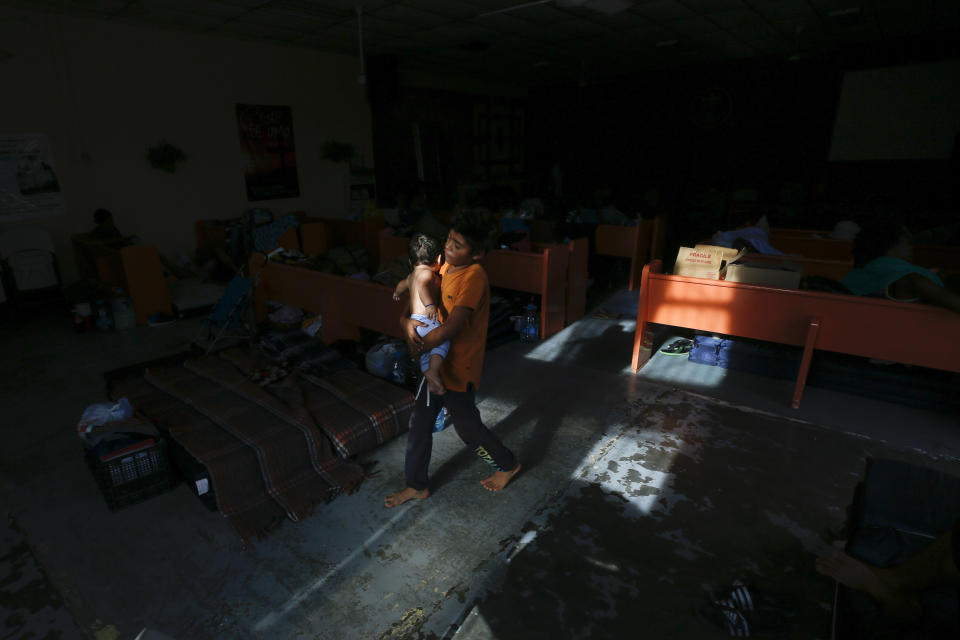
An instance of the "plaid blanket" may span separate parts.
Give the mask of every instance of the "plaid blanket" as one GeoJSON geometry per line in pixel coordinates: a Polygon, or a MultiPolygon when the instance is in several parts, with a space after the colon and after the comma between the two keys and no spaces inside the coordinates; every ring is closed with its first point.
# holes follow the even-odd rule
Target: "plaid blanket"
{"type": "MultiPolygon", "coordinates": [[[[315,445],[316,438],[306,437],[303,419],[285,415],[281,408],[274,406],[251,394],[260,389],[239,375],[233,379],[230,374],[231,365],[217,357],[209,357],[187,363],[184,367],[147,372],[147,381],[196,410],[250,448],[256,455],[266,491],[280,506],[291,520],[295,521],[308,515],[317,504],[332,497],[338,485],[320,464],[316,466],[315,445]]],[[[340,461],[331,455],[327,460],[340,461]]]]}
{"type": "Polygon", "coordinates": [[[281,523],[285,516],[284,510],[268,494],[255,451],[191,407],[148,383],[144,378],[137,378],[116,382],[111,390],[114,397],[126,396],[137,409],[157,422],[195,458],[207,468],[220,513],[227,518],[245,544],[249,546],[254,538],[262,538],[281,523]]]}
{"type": "Polygon", "coordinates": [[[406,431],[413,405],[412,394],[353,368],[322,378],[295,373],[262,387],[251,379],[251,373],[264,365],[265,355],[253,349],[234,349],[181,364],[148,368],[145,377],[114,383],[112,396],[126,396],[137,409],[156,421],[208,470],[221,514],[228,518],[246,544],[265,535],[285,518],[297,520],[308,515],[316,505],[331,499],[343,490],[350,491],[362,481],[361,466],[345,458],[373,448],[406,431]]]}
{"type": "Polygon", "coordinates": [[[342,371],[336,375],[324,377],[306,376],[316,389],[305,392],[305,400],[318,423],[331,439],[341,455],[350,456],[371,450],[408,430],[414,404],[414,397],[410,392],[369,374],[354,369],[342,371]]]}
{"type": "MultiPolygon", "coordinates": [[[[269,385],[266,389],[298,415],[307,414],[328,437],[340,455],[347,458],[372,449],[407,431],[414,400],[409,391],[351,367],[323,377],[306,374],[289,376],[281,382],[269,385]]],[[[265,362],[253,351],[246,349],[232,349],[222,352],[222,357],[249,375],[253,375],[265,362]]],[[[303,354],[297,337],[286,343],[298,345],[290,348],[303,354]]],[[[278,341],[292,334],[273,334],[278,341]]],[[[328,347],[321,346],[322,351],[334,351],[328,347]]],[[[265,349],[267,353],[278,353],[273,349],[265,349]]],[[[311,342],[320,342],[306,337],[311,342]]],[[[274,341],[275,346],[283,343],[274,341]]],[[[296,359],[285,362],[295,363],[296,359]]]]}

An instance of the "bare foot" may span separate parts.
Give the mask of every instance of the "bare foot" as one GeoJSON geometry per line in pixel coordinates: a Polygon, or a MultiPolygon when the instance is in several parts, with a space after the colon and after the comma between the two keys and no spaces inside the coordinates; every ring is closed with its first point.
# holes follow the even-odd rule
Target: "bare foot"
{"type": "Polygon", "coordinates": [[[511,480],[521,469],[521,465],[518,463],[515,468],[509,471],[497,471],[492,475],[480,482],[488,491],[499,491],[505,488],[511,480]]]}
{"type": "Polygon", "coordinates": [[[423,372],[424,377],[427,379],[429,389],[432,394],[439,395],[443,395],[446,390],[440,377],[437,371],[429,369],[423,372]]]}
{"type": "Polygon", "coordinates": [[[430,495],[429,489],[422,490],[418,490],[408,487],[400,491],[387,495],[384,500],[384,507],[391,508],[401,505],[410,500],[415,499],[420,500],[428,498],[430,495]]]}
{"type": "Polygon", "coordinates": [[[896,618],[907,619],[919,617],[922,613],[919,602],[909,594],[896,590],[882,577],[882,570],[866,564],[838,550],[833,550],[817,558],[816,568],[819,573],[833,578],[845,586],[865,592],[882,604],[889,615],[896,618]]]}

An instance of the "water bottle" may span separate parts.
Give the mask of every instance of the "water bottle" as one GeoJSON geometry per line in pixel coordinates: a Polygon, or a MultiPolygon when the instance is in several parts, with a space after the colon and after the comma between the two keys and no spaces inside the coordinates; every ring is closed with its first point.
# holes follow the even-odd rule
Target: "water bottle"
{"type": "Polygon", "coordinates": [[[131,299],[123,296],[122,292],[111,299],[111,311],[113,316],[115,329],[128,329],[136,326],[136,319],[131,299]]]}
{"type": "Polygon", "coordinates": [[[536,342],[539,337],[539,333],[536,312],[536,308],[532,303],[525,306],[524,314],[521,323],[521,342],[536,342]]]}
{"type": "Polygon", "coordinates": [[[95,322],[98,329],[102,331],[111,331],[114,327],[114,323],[109,308],[104,300],[100,299],[95,302],[96,312],[96,318],[95,322]]]}
{"type": "Polygon", "coordinates": [[[404,355],[400,349],[396,349],[393,353],[393,361],[391,373],[391,379],[394,383],[402,385],[404,384],[406,376],[405,366],[403,361],[404,355]]]}

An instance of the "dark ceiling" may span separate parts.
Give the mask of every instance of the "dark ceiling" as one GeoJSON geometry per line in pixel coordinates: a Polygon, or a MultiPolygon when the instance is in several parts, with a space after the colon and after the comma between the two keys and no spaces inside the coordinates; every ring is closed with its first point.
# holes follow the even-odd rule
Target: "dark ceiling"
{"type": "Polygon", "coordinates": [[[906,39],[942,39],[951,30],[960,29],[960,2],[954,0],[632,0],[355,0],[0,0],[0,4],[110,21],[129,23],[357,55],[361,20],[365,55],[395,55],[401,70],[463,74],[525,85],[592,80],[636,71],[768,57],[803,60],[866,44],[884,45],[906,39]]]}

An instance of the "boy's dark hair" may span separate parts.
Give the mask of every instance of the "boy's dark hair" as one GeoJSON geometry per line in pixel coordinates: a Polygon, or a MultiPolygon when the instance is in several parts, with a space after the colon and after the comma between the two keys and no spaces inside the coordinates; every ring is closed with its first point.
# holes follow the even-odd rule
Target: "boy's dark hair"
{"type": "Polygon", "coordinates": [[[441,252],[442,247],[440,241],[432,237],[422,233],[414,233],[409,244],[408,255],[411,268],[420,264],[432,265],[437,259],[441,252]]]}
{"type": "Polygon", "coordinates": [[[103,208],[100,208],[94,211],[94,220],[96,224],[101,224],[112,220],[112,214],[110,211],[103,208]]]}
{"type": "Polygon", "coordinates": [[[909,234],[900,217],[888,214],[879,216],[865,221],[854,239],[853,248],[854,266],[862,267],[874,259],[884,255],[901,240],[904,234],[909,234]]]}
{"type": "Polygon", "coordinates": [[[497,233],[497,226],[489,213],[483,210],[463,210],[454,215],[451,224],[451,229],[463,236],[470,246],[471,252],[484,254],[493,247],[497,233]]]}

